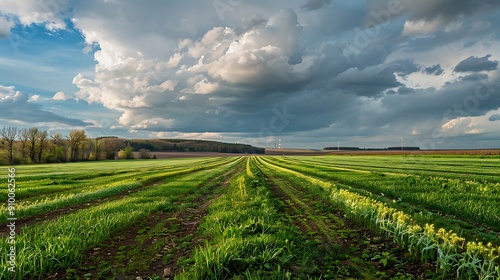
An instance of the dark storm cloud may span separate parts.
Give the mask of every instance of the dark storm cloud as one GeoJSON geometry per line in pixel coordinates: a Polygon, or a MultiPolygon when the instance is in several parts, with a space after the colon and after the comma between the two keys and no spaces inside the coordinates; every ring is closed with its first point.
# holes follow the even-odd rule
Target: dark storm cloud
{"type": "Polygon", "coordinates": [[[403,86],[399,88],[398,91],[399,94],[407,94],[414,93],[415,91],[414,89],[403,86]]]}
{"type": "MultiPolygon", "coordinates": [[[[491,11],[500,6],[500,2],[496,0],[421,0],[417,1],[411,0],[403,0],[399,1],[389,0],[373,0],[368,2],[368,6],[373,12],[389,11],[392,6],[393,11],[401,10],[409,14],[412,20],[432,20],[440,17],[448,21],[456,19],[462,16],[468,16],[479,13],[491,11]]],[[[399,15],[393,13],[392,17],[399,15]]]]}
{"type": "Polygon", "coordinates": [[[399,59],[394,61],[390,62],[389,66],[386,70],[399,74],[403,76],[406,76],[419,71],[421,70],[421,66],[414,63],[414,61],[410,59],[399,59]]]}
{"type": "Polygon", "coordinates": [[[308,0],[308,2],[300,8],[307,10],[308,11],[310,11],[320,9],[328,5],[333,1],[331,0],[308,0]]]}
{"type": "MultiPolygon", "coordinates": [[[[303,142],[352,138],[367,143],[389,137],[399,143],[399,135],[416,135],[424,139],[447,122],[456,118],[481,116],[500,107],[499,96],[492,93],[499,91],[498,65],[498,43],[500,33],[496,28],[500,22],[499,1],[403,0],[371,0],[333,1],[329,0],[271,1],[152,1],[148,3],[91,0],[75,3],[75,25],[89,44],[95,44],[95,72],[78,75],[73,81],[79,90],[74,96],[101,105],[120,115],[118,123],[122,128],[154,136],[163,133],[212,133],[235,134],[251,138],[285,135],[303,142]],[[491,57],[472,57],[459,63],[460,58],[491,52],[491,57]],[[477,87],[483,88],[476,97],[477,87]]],[[[26,101],[24,106],[34,112],[43,111],[34,104],[26,101]]],[[[459,127],[466,130],[467,119],[459,127]]]]}
{"type": "Polygon", "coordinates": [[[433,75],[438,76],[444,73],[444,68],[443,70],[440,64],[438,64],[422,69],[423,72],[429,75],[433,75]]]}
{"type": "Polygon", "coordinates": [[[489,54],[483,57],[479,57],[471,56],[463,60],[456,65],[454,69],[455,72],[470,72],[489,71],[496,70],[498,65],[499,61],[493,60],[495,61],[488,60],[491,56],[491,54],[489,54]]]}
{"type": "Polygon", "coordinates": [[[495,114],[491,116],[490,116],[488,120],[491,121],[500,121],[500,114],[495,114]]]}
{"type": "Polygon", "coordinates": [[[460,80],[447,84],[437,91],[432,91],[428,89],[414,89],[412,93],[404,95],[386,95],[382,100],[382,104],[386,109],[385,114],[389,119],[396,118],[405,122],[415,122],[426,120],[433,120],[438,126],[440,121],[469,116],[480,116],[485,114],[500,107],[500,96],[494,94],[500,87],[500,77],[495,80],[489,81],[460,80]]]}
{"type": "Polygon", "coordinates": [[[479,73],[475,73],[473,74],[467,75],[461,78],[461,80],[466,81],[477,81],[484,80],[488,79],[489,76],[486,74],[479,73]]]}
{"type": "Polygon", "coordinates": [[[360,69],[352,68],[340,74],[333,80],[334,88],[341,90],[347,93],[362,96],[367,96],[374,97],[382,95],[386,90],[397,87],[402,86],[402,84],[396,80],[396,75],[405,76],[420,70],[419,66],[415,64],[412,60],[405,59],[403,60],[396,60],[387,64],[369,67],[362,70],[360,69]]]}
{"type": "Polygon", "coordinates": [[[378,67],[373,67],[360,71],[353,68],[341,74],[334,79],[334,87],[339,90],[343,90],[347,94],[362,96],[376,97],[382,95],[385,90],[392,88],[401,86],[402,84],[397,81],[393,71],[386,67],[382,68],[378,67]]]}
{"type": "Polygon", "coordinates": [[[304,14],[301,22],[306,28],[304,35],[307,40],[313,40],[315,41],[322,37],[333,37],[337,40],[339,36],[343,36],[355,29],[363,26],[367,11],[362,5],[353,5],[352,2],[337,2],[333,5],[327,6],[321,9],[315,10],[304,14]]]}
{"type": "Polygon", "coordinates": [[[451,20],[464,15],[469,15],[480,12],[490,11],[496,7],[500,6],[500,2],[496,0],[423,0],[417,1],[407,0],[409,8],[412,14],[413,18],[428,20],[434,19],[441,16],[447,20],[451,20]]]}

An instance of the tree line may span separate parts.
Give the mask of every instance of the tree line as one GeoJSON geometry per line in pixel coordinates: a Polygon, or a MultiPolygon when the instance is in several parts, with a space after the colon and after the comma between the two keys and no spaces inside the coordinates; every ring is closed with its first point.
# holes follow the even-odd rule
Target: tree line
{"type": "Polygon", "coordinates": [[[251,146],[247,144],[229,143],[220,142],[216,141],[204,140],[171,139],[170,139],[133,139],[128,142],[134,151],[146,150],[153,151],[197,152],[207,152],[230,153],[253,154],[264,154],[266,149],[251,146]]]}
{"type": "Polygon", "coordinates": [[[125,158],[132,158],[132,149],[128,148],[124,140],[116,137],[109,137],[89,138],[83,129],[72,129],[66,136],[59,133],[50,134],[46,131],[35,127],[23,129],[19,129],[16,127],[3,127],[0,131],[0,163],[8,163],[12,164],[25,163],[57,162],[114,159],[119,155],[125,158]]]}
{"type": "Polygon", "coordinates": [[[246,144],[226,143],[214,141],[200,140],[172,139],[122,139],[115,136],[109,136],[93,138],[89,138],[83,129],[72,129],[66,136],[59,133],[49,133],[36,127],[22,129],[4,126],[0,131],[0,164],[50,163],[59,162],[113,159],[134,159],[133,151],[138,152],[138,157],[145,159],[150,157],[150,152],[208,152],[254,154],[264,154],[266,149],[256,147],[246,144]]]}

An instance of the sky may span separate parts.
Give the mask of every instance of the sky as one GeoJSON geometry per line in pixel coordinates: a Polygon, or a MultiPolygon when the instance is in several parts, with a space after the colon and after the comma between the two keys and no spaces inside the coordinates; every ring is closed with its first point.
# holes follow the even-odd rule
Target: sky
{"type": "Polygon", "coordinates": [[[261,147],[273,147],[280,141],[282,147],[319,148],[338,145],[364,147],[413,146],[425,149],[500,148],[500,0],[278,0],[273,1],[253,0],[141,0],[1,0],[0,5],[0,126],[35,127],[50,131],[66,133],[73,128],[84,129],[89,137],[116,136],[128,138],[183,138],[245,143],[261,147]]]}

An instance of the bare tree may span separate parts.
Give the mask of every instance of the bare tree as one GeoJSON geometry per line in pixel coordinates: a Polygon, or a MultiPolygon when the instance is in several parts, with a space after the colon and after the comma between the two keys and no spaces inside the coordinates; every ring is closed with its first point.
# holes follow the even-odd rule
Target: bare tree
{"type": "Polygon", "coordinates": [[[5,127],[5,125],[1,131],[0,129],[0,134],[2,137],[3,141],[7,142],[7,150],[9,158],[9,163],[13,163],[14,160],[13,151],[14,142],[18,135],[18,131],[17,127],[5,127]]]}
{"type": "Polygon", "coordinates": [[[29,151],[29,155],[32,162],[35,162],[36,160],[36,141],[40,132],[38,128],[34,127],[28,130],[28,135],[29,151]]]}
{"type": "Polygon", "coordinates": [[[70,158],[73,162],[74,161],[78,160],[79,156],[80,147],[83,142],[87,138],[84,130],[80,129],[75,129],[70,131],[67,137],[69,141],[70,151],[70,158]]]}
{"type": "Polygon", "coordinates": [[[58,145],[62,139],[62,137],[60,133],[59,132],[50,136],[53,145],[53,149],[52,153],[55,155],[56,154],[56,150],[58,146],[58,145]]]}
{"type": "Polygon", "coordinates": [[[19,134],[19,138],[21,145],[21,156],[23,160],[25,159],[27,152],[26,150],[28,145],[29,135],[29,130],[27,129],[22,129],[19,134]]]}
{"type": "Polygon", "coordinates": [[[103,148],[106,160],[107,159],[115,159],[119,150],[125,148],[126,146],[122,139],[115,138],[104,138],[104,146],[103,148]]]}
{"type": "Polygon", "coordinates": [[[47,147],[48,141],[48,135],[47,131],[43,131],[39,132],[37,137],[38,139],[38,145],[37,149],[38,153],[38,162],[41,162],[42,160],[42,156],[44,151],[47,147]]]}
{"type": "Polygon", "coordinates": [[[146,149],[141,149],[139,150],[140,156],[140,158],[143,159],[148,159],[152,158],[150,156],[150,150],[146,149]]]}
{"type": "Polygon", "coordinates": [[[81,141],[79,148],[80,154],[81,154],[80,159],[81,161],[85,161],[83,160],[88,159],[88,154],[86,154],[88,151],[89,146],[90,148],[90,142],[85,136],[85,139],[81,141]]]}
{"type": "Polygon", "coordinates": [[[103,143],[102,138],[96,138],[94,139],[93,150],[94,158],[95,160],[99,160],[100,159],[100,155],[102,151],[103,143]]]}

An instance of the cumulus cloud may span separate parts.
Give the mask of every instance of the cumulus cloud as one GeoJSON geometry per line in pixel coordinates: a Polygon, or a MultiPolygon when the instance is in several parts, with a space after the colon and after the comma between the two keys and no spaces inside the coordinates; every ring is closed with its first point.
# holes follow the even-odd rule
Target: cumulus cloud
{"type": "Polygon", "coordinates": [[[441,132],[444,137],[457,136],[468,135],[472,135],[481,133],[484,131],[476,124],[475,124],[472,117],[461,117],[449,121],[442,125],[441,132]]]}
{"type": "MultiPolygon", "coordinates": [[[[64,19],[71,19],[73,27],[84,36],[86,52],[94,52],[95,71],[83,70],[72,79],[79,91],[73,96],[59,91],[51,99],[60,101],[76,98],[101,105],[119,114],[117,129],[159,137],[215,138],[230,134],[238,137],[261,138],[266,143],[272,143],[274,136],[279,135],[311,140],[341,138],[364,142],[385,140],[387,135],[411,135],[416,138],[428,139],[434,130],[450,138],[476,134],[492,127],[478,124],[487,120],[486,114],[500,107],[500,100],[492,93],[499,88],[498,61],[490,59],[498,56],[498,16],[498,1],[404,0],[398,1],[382,0],[345,2],[325,0],[302,0],[294,4],[287,0],[267,1],[229,1],[225,11],[215,9],[212,1],[196,1],[196,10],[192,1],[153,1],[146,4],[132,1],[62,1],[61,11],[43,9],[33,0],[9,0],[0,4],[0,11],[21,24],[38,23],[50,29],[66,28],[64,19]],[[456,57],[467,57],[479,53],[492,53],[484,57],[471,57],[457,64],[456,57]],[[21,10],[19,3],[26,5],[26,10],[21,10]]],[[[12,87],[0,87],[0,96],[12,98],[16,93],[12,87]]],[[[34,111],[44,111],[38,106],[45,101],[41,98],[36,102],[24,102],[34,111]]]]}
{"type": "MultiPolygon", "coordinates": [[[[375,135],[408,129],[408,133],[420,132],[414,135],[424,135],[434,128],[440,128],[444,113],[450,108],[450,104],[461,104],[478,85],[479,80],[464,78],[448,83],[438,90],[431,88],[416,88],[402,83],[417,72],[440,77],[445,71],[440,62],[426,68],[409,59],[388,59],[404,27],[385,29],[366,46],[357,48],[347,36],[346,41],[328,42],[313,36],[317,30],[310,29],[307,35],[305,29],[316,26],[313,13],[326,21],[332,15],[323,15],[323,11],[333,11],[326,1],[310,1],[303,7],[308,13],[300,15],[305,22],[299,22],[297,14],[292,10],[282,10],[266,17],[252,13],[239,24],[214,26],[194,36],[179,35],[174,45],[163,41],[163,54],[137,42],[144,35],[128,32],[135,40],[122,49],[118,43],[122,38],[115,34],[89,27],[89,22],[83,20],[78,23],[89,41],[98,42],[100,49],[95,56],[98,63],[95,74],[91,76],[80,74],[72,81],[80,89],[76,96],[85,100],[102,104],[106,107],[121,112],[119,123],[136,131],[149,131],[157,135],[191,135],[186,133],[240,133],[241,137],[255,137],[259,132],[286,133],[309,131],[320,131],[342,135],[375,135]],[[276,119],[276,111],[280,115],[294,115],[283,127],[269,122],[276,119]]],[[[469,112],[452,112],[454,118],[483,114],[500,103],[494,98],[469,112]]],[[[365,13],[336,31],[319,28],[321,35],[339,34],[360,24],[360,18],[371,16],[365,13]]],[[[400,13],[409,13],[412,20],[431,20],[406,9],[400,13]]],[[[362,9],[342,7],[361,15],[362,9]]],[[[130,19],[125,6],[123,16],[130,19]]],[[[131,19],[126,26],[135,24],[131,19]]],[[[340,12],[338,16],[347,16],[340,12]]]]}
{"type": "Polygon", "coordinates": [[[32,95],[28,100],[28,102],[36,102],[40,99],[40,95],[32,95]]]}
{"type": "Polygon", "coordinates": [[[499,61],[495,60],[488,60],[491,56],[491,54],[489,54],[483,57],[479,57],[471,56],[463,60],[456,65],[454,69],[455,72],[470,72],[489,71],[496,70],[498,65],[499,61]]]}
{"type": "Polygon", "coordinates": [[[61,91],[57,92],[56,92],[52,98],[54,100],[60,101],[64,101],[74,98],[69,94],[67,94],[61,91]]]}
{"type": "Polygon", "coordinates": [[[13,23],[5,18],[1,16],[0,17],[0,39],[2,39],[6,38],[9,34],[10,30],[13,25],[13,23]]]}
{"type": "Polygon", "coordinates": [[[4,14],[13,16],[23,25],[28,26],[33,23],[38,24],[43,24],[50,31],[67,28],[64,19],[70,15],[70,11],[73,0],[44,1],[30,0],[3,0],[0,5],[0,11],[4,14]]]}
{"type": "Polygon", "coordinates": [[[0,85],[0,98],[4,98],[10,95],[16,94],[15,93],[14,86],[4,86],[0,85]]]}
{"type": "MultiPolygon", "coordinates": [[[[109,108],[121,111],[120,124],[132,126],[136,129],[160,129],[162,124],[170,128],[181,129],[188,120],[205,120],[209,115],[215,128],[222,117],[229,123],[234,122],[227,129],[234,128],[236,120],[232,120],[227,116],[237,113],[231,104],[235,101],[248,100],[250,106],[260,96],[289,91],[309,78],[317,58],[315,55],[303,55],[300,42],[303,27],[299,24],[296,13],[291,10],[282,10],[271,16],[265,23],[253,26],[240,33],[235,29],[224,27],[216,27],[209,30],[198,40],[187,39],[181,40],[177,47],[177,51],[164,60],[128,57],[117,60],[112,64],[96,52],[96,58],[99,64],[93,78],[77,75],[72,82],[81,89],[75,96],[87,101],[100,103],[109,108]],[[186,102],[188,100],[191,108],[186,111],[181,110],[186,102]],[[154,123],[148,122],[151,118],[157,119],[154,123]],[[194,110],[198,110],[198,114],[189,114],[194,110]],[[206,96],[193,97],[194,93],[206,96]],[[199,111],[206,112],[200,115],[199,111]]],[[[112,50],[102,49],[106,53],[112,50]]]]}
{"type": "Polygon", "coordinates": [[[26,93],[20,91],[16,91],[13,86],[6,87],[0,85],[0,119],[7,120],[13,120],[31,125],[39,123],[54,123],[72,126],[85,126],[89,123],[76,119],[64,117],[52,112],[43,110],[41,106],[36,102],[32,102],[39,99],[39,95],[33,95],[31,96],[26,93]]]}

